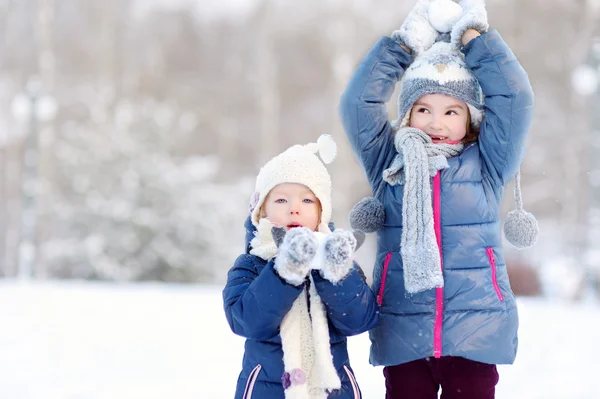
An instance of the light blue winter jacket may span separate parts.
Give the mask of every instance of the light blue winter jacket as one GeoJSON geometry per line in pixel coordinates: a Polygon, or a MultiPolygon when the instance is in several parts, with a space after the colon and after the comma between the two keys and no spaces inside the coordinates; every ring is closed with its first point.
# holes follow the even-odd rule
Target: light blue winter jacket
{"type": "Polygon", "coordinates": [[[448,160],[449,168],[441,171],[432,181],[434,218],[441,245],[444,287],[409,296],[405,293],[400,248],[402,225],[403,185],[391,186],[382,180],[382,173],[391,163],[396,153],[393,142],[393,136],[385,105],[389,100],[399,79],[413,59],[397,42],[387,37],[380,39],[361,63],[341,99],[340,112],[345,131],[365,171],[373,192],[377,192],[386,210],[385,222],[377,237],[377,255],[373,277],[373,288],[382,307],[378,326],[369,332],[372,342],[370,360],[373,365],[394,365],[432,356],[457,356],[492,364],[509,364],[514,361],[517,349],[518,316],[515,298],[510,286],[503,254],[499,208],[505,184],[514,178],[524,155],[526,137],[531,123],[534,97],[527,75],[510,49],[496,31],[490,31],[471,41],[463,50],[467,63],[479,81],[485,98],[485,113],[478,142],[468,145],[461,154],[448,160]]]}

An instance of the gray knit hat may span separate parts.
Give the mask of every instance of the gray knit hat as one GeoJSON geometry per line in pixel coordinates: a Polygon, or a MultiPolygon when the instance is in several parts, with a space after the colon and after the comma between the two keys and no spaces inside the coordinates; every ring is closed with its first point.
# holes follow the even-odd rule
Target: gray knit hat
{"type": "Polygon", "coordinates": [[[400,90],[398,100],[398,120],[394,123],[398,128],[408,126],[411,109],[416,101],[421,97],[428,94],[443,94],[458,98],[466,102],[470,112],[472,127],[478,128],[483,118],[484,108],[482,91],[478,81],[465,63],[464,56],[455,45],[444,41],[437,41],[428,50],[419,54],[404,74],[400,82],[400,90]]]}

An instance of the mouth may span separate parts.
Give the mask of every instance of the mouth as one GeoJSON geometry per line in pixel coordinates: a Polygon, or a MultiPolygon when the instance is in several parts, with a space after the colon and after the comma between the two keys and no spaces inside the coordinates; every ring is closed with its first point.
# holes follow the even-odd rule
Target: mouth
{"type": "Polygon", "coordinates": [[[445,143],[448,141],[448,137],[444,136],[436,135],[431,135],[431,134],[429,135],[432,140],[433,143],[437,144],[441,143],[445,143]]]}
{"type": "Polygon", "coordinates": [[[287,228],[288,230],[294,228],[298,227],[302,227],[302,225],[298,223],[294,222],[292,223],[287,225],[287,228]]]}
{"type": "Polygon", "coordinates": [[[462,141],[458,140],[451,140],[447,137],[445,136],[433,135],[429,135],[432,140],[433,144],[458,144],[462,141]]]}

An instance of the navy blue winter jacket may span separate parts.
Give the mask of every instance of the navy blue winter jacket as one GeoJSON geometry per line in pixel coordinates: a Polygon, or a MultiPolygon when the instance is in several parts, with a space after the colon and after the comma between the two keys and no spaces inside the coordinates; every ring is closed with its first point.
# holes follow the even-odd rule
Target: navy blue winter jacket
{"type": "Polygon", "coordinates": [[[434,219],[441,246],[444,287],[409,296],[405,291],[400,247],[402,228],[403,185],[390,186],[382,180],[382,172],[389,167],[396,153],[385,104],[390,98],[398,81],[413,59],[396,41],[388,37],[380,39],[362,61],[341,99],[340,112],[345,130],[355,152],[365,171],[373,192],[377,193],[386,210],[384,226],[377,234],[377,254],[373,277],[373,287],[381,307],[380,321],[377,327],[369,332],[372,342],[370,360],[373,365],[395,365],[426,357],[455,356],[492,364],[511,364],[516,357],[518,320],[515,298],[510,286],[503,254],[499,209],[505,184],[515,176],[524,155],[526,138],[532,118],[533,94],[527,75],[512,52],[496,31],[490,31],[471,41],[463,50],[467,63],[480,83],[484,95],[485,113],[478,141],[467,146],[461,154],[448,160],[449,168],[441,171],[432,181],[434,219]]]}
{"type": "MultiPolygon", "coordinates": [[[[242,370],[238,378],[235,399],[265,398],[274,399],[285,399],[281,378],[284,372],[283,355],[279,329],[280,324],[296,299],[303,291],[303,286],[296,287],[285,282],[274,270],[274,258],[267,262],[259,257],[249,254],[249,244],[254,235],[255,228],[248,217],[245,224],[246,230],[246,253],[238,257],[228,274],[227,282],[223,292],[224,308],[229,325],[234,333],[247,338],[243,360],[242,370]]],[[[350,365],[347,350],[346,337],[364,332],[374,327],[378,319],[378,307],[375,296],[359,271],[356,264],[351,273],[336,286],[321,277],[318,272],[313,271],[312,276],[317,290],[326,308],[329,324],[331,350],[334,364],[342,384],[342,388],[331,393],[328,399],[339,399],[362,398],[350,365]]]]}

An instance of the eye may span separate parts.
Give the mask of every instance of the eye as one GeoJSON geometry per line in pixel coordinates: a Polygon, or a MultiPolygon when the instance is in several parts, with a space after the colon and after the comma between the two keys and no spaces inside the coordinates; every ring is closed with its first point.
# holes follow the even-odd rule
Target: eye
{"type": "Polygon", "coordinates": [[[458,115],[458,113],[457,112],[453,110],[450,110],[446,112],[446,115],[458,115]]]}
{"type": "Polygon", "coordinates": [[[429,112],[427,108],[421,108],[423,107],[419,108],[418,107],[417,112],[422,113],[427,113],[429,112]]]}
{"type": "Polygon", "coordinates": [[[307,198],[303,200],[303,202],[309,204],[314,203],[314,201],[312,199],[308,198],[307,198]]]}
{"type": "Polygon", "coordinates": [[[282,204],[288,202],[285,199],[281,198],[274,201],[276,203],[282,204]]]}

